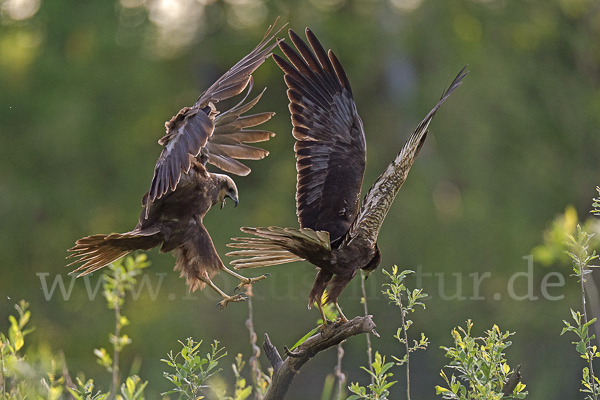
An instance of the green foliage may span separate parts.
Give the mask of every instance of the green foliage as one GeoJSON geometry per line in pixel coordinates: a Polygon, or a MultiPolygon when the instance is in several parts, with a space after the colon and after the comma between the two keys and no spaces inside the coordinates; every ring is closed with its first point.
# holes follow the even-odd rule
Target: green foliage
{"type": "MultiPolygon", "coordinates": [[[[84,379],[77,377],[76,379],[77,385],[76,389],[67,387],[68,391],[75,400],[105,400],[109,398],[110,393],[103,393],[100,391],[94,392],[94,383],[92,379],[87,380],[84,384],[84,379]]],[[[135,375],[127,378],[120,388],[120,394],[115,395],[115,400],[144,400],[143,391],[148,383],[148,382],[141,383],[140,378],[135,375]]]]}
{"type": "MultiPolygon", "coordinates": [[[[8,334],[0,333],[0,400],[23,400],[31,398],[53,400],[62,399],[66,391],[74,400],[105,400],[112,398],[111,393],[93,389],[95,385],[92,379],[87,380],[81,375],[75,379],[76,387],[68,387],[65,375],[66,367],[59,365],[51,355],[44,355],[44,362],[50,366],[46,371],[39,371],[35,365],[28,361],[20,353],[25,344],[24,337],[34,329],[26,328],[30,315],[27,303],[22,301],[14,307],[18,310],[19,317],[9,316],[10,325],[8,334]]],[[[172,350],[168,355],[168,360],[161,360],[176,370],[174,373],[164,372],[164,376],[177,387],[165,394],[178,393],[180,398],[197,400],[204,398],[201,394],[203,390],[209,387],[205,384],[207,380],[218,372],[218,361],[227,354],[217,341],[212,342],[211,352],[202,358],[198,353],[202,342],[195,342],[192,338],[188,338],[186,343],[180,342],[184,348],[174,356],[172,350]]],[[[233,398],[226,395],[213,388],[220,400],[246,400],[252,393],[252,386],[248,386],[241,373],[245,365],[241,354],[238,354],[232,367],[236,380],[233,398]]],[[[139,376],[134,375],[126,378],[125,382],[119,386],[119,393],[114,394],[114,400],[144,400],[144,391],[148,383],[141,380],[139,376]]],[[[103,349],[95,351],[102,364],[112,371],[115,367],[110,356],[103,349]]]]}
{"type": "MultiPolygon", "coordinates": [[[[293,350],[303,343],[309,338],[318,332],[318,331],[320,327],[318,326],[314,328],[306,334],[293,345],[290,349],[291,350],[293,350]]],[[[321,321],[323,320],[318,320],[321,321]]]]}
{"type": "Polygon", "coordinates": [[[584,276],[592,272],[588,268],[594,268],[599,266],[593,265],[589,265],[590,262],[599,257],[594,250],[591,255],[589,253],[590,241],[594,235],[588,233],[577,224],[577,236],[568,235],[566,245],[568,249],[567,254],[573,261],[573,275],[579,277],[581,281],[585,280],[584,276]]]}
{"type": "MultiPolygon", "coordinates": [[[[593,205],[592,203],[593,209],[590,211],[595,215],[600,216],[600,197],[596,198],[593,198],[593,205]]],[[[599,194],[600,194],[600,187],[597,186],[596,189],[599,194]]]]}
{"type": "Polygon", "coordinates": [[[71,388],[67,387],[68,391],[75,400],[103,400],[107,399],[110,395],[110,393],[103,393],[100,391],[94,392],[94,383],[92,379],[90,379],[84,382],[84,378],[77,377],[76,380],[77,384],[77,388],[71,388]]]}
{"type": "MultiPolygon", "coordinates": [[[[596,335],[589,335],[589,328],[596,320],[596,317],[588,321],[586,307],[586,277],[596,265],[589,264],[598,257],[597,253],[589,248],[597,247],[600,243],[593,233],[588,233],[599,230],[599,221],[595,218],[589,218],[582,224],[578,223],[577,213],[573,207],[567,207],[564,214],[557,216],[550,227],[544,233],[544,244],[538,246],[533,249],[534,258],[546,265],[556,262],[565,262],[570,258],[572,262],[572,276],[577,277],[581,285],[581,301],[582,311],[571,310],[571,316],[575,324],[573,325],[567,321],[563,320],[565,327],[561,330],[561,335],[571,331],[578,337],[578,341],[572,342],[580,356],[588,362],[588,366],[583,368],[581,382],[583,386],[581,391],[588,394],[586,399],[597,399],[600,388],[600,380],[595,376],[593,368],[593,360],[600,356],[595,345],[590,344],[596,335]]],[[[600,198],[593,198],[591,214],[600,215],[600,198]]],[[[595,188],[600,195],[600,186],[595,188]]]]}
{"type": "Polygon", "coordinates": [[[102,349],[94,349],[94,353],[97,357],[97,361],[101,366],[105,367],[108,372],[113,372],[113,360],[111,357],[104,348],[100,348],[102,349]]]}
{"type": "Polygon", "coordinates": [[[64,388],[65,378],[55,372],[60,370],[59,366],[51,354],[40,350],[36,356],[39,360],[39,365],[29,360],[21,354],[25,344],[25,338],[34,328],[26,328],[30,318],[29,304],[22,299],[15,307],[18,312],[18,319],[12,315],[8,317],[10,324],[7,335],[0,331],[0,392],[2,400],[21,400],[30,398],[54,400],[60,399],[64,388]]]}
{"type": "MultiPolygon", "coordinates": [[[[31,315],[28,302],[22,301],[16,307],[19,317],[9,316],[10,325],[7,334],[0,332],[0,384],[2,400],[23,400],[27,398],[35,398],[53,400],[61,399],[65,391],[76,400],[105,400],[111,398],[118,400],[144,400],[144,390],[148,384],[135,375],[127,377],[124,383],[118,387],[119,393],[112,391],[107,393],[94,389],[94,381],[90,379],[86,381],[82,376],[76,378],[76,387],[69,387],[66,383],[67,379],[56,371],[64,372],[67,368],[57,364],[50,354],[43,361],[51,367],[46,371],[39,371],[20,354],[25,344],[25,337],[34,329],[26,327],[31,315]]],[[[186,343],[180,342],[184,348],[173,357],[172,350],[168,355],[168,360],[161,360],[175,369],[174,373],[164,372],[164,376],[177,386],[165,394],[179,393],[179,398],[200,399],[202,390],[206,388],[205,381],[218,372],[218,361],[227,354],[217,341],[213,342],[211,352],[204,357],[200,357],[198,353],[201,343],[188,338],[186,343]]],[[[136,281],[135,276],[148,265],[143,255],[135,258],[129,257],[110,266],[109,273],[105,274],[104,292],[108,307],[115,310],[115,318],[116,333],[109,335],[115,352],[112,358],[104,348],[93,350],[100,364],[115,375],[119,370],[118,354],[130,340],[126,335],[119,336],[119,330],[130,322],[120,312],[126,293],[134,288],[136,281]]],[[[238,354],[232,367],[236,380],[233,398],[215,390],[220,400],[246,400],[252,392],[252,388],[240,374],[245,365],[241,354],[238,354]]]]}
{"type": "MultiPolygon", "coordinates": [[[[591,340],[595,338],[595,334],[590,336],[588,327],[596,321],[596,318],[588,320],[586,308],[585,276],[591,273],[590,267],[595,269],[596,265],[590,265],[590,262],[598,258],[598,256],[595,251],[589,252],[590,241],[594,235],[587,232],[577,224],[577,236],[569,235],[566,244],[568,248],[566,252],[572,260],[573,273],[572,276],[577,276],[581,284],[582,304],[582,312],[571,310],[572,317],[575,322],[575,326],[566,321],[562,321],[567,325],[562,329],[561,335],[567,332],[574,332],[580,340],[572,343],[576,345],[577,352],[588,362],[588,366],[583,368],[582,377],[582,381],[583,387],[581,391],[588,394],[585,398],[596,400],[600,391],[600,380],[595,376],[593,366],[593,359],[600,357],[600,353],[597,352],[597,346],[590,344],[591,340]]],[[[594,199],[593,206],[598,208],[598,199],[594,199]]]]}
{"type": "MultiPolygon", "coordinates": [[[[76,380],[77,384],[77,388],[72,388],[66,387],[71,396],[76,400],[105,400],[110,398],[111,393],[103,393],[100,391],[94,392],[94,383],[91,378],[84,383],[82,378],[77,377],[76,380]]],[[[120,388],[120,394],[116,394],[114,397],[115,400],[144,400],[144,396],[143,392],[148,383],[148,382],[141,383],[140,378],[135,375],[127,378],[125,383],[122,384],[120,388]]]]}
{"type": "MultiPolygon", "coordinates": [[[[543,265],[548,266],[554,264],[563,264],[569,261],[569,253],[574,239],[573,235],[579,235],[580,230],[587,232],[598,232],[600,228],[600,224],[596,218],[589,218],[584,222],[578,224],[578,216],[577,212],[573,206],[567,206],[562,214],[557,215],[543,234],[544,239],[544,243],[536,246],[532,250],[532,254],[535,260],[543,265]],[[578,228],[579,224],[582,227],[578,228]]],[[[600,245],[600,238],[596,238],[595,235],[590,235],[587,239],[587,245],[593,247],[600,245]]]]}
{"type": "Polygon", "coordinates": [[[378,352],[376,352],[374,361],[372,364],[372,371],[364,367],[360,367],[374,378],[374,383],[368,385],[369,393],[367,393],[367,388],[361,386],[356,383],[352,383],[349,387],[350,392],[355,394],[347,398],[347,400],[357,400],[361,399],[370,400],[387,400],[389,395],[389,388],[396,383],[396,381],[388,382],[388,379],[394,375],[390,372],[386,372],[395,365],[393,362],[385,363],[385,356],[382,357],[378,352]]]}
{"type": "Polygon", "coordinates": [[[419,300],[428,296],[421,288],[417,288],[411,291],[404,285],[404,281],[407,275],[414,273],[414,271],[406,270],[398,273],[398,267],[394,265],[390,274],[387,270],[382,270],[392,282],[382,285],[388,288],[383,291],[391,302],[398,306],[400,310],[402,326],[398,328],[397,332],[394,336],[405,348],[405,353],[402,359],[392,356],[399,366],[406,365],[407,399],[411,400],[410,389],[410,353],[420,349],[425,350],[429,343],[427,337],[422,333],[419,341],[413,340],[413,345],[409,346],[408,331],[413,322],[406,317],[415,310],[417,305],[425,309],[425,305],[419,300]],[[406,296],[406,304],[403,303],[403,296],[406,296]]]}
{"type": "MultiPolygon", "coordinates": [[[[587,362],[592,363],[594,359],[600,357],[600,354],[597,350],[597,346],[590,344],[590,341],[595,338],[595,334],[590,336],[588,330],[589,326],[595,322],[596,318],[586,322],[582,321],[583,315],[578,311],[576,312],[571,310],[572,317],[575,322],[574,326],[567,321],[563,321],[566,326],[562,330],[561,335],[567,332],[573,332],[579,337],[579,341],[575,342],[571,342],[576,346],[577,351],[587,362]]],[[[592,373],[590,373],[590,368],[586,366],[583,370],[583,375],[582,383],[584,387],[581,391],[593,395],[600,392],[600,380],[592,373]]],[[[586,399],[592,399],[592,396],[587,396],[586,399]]]]}
{"type": "MultiPolygon", "coordinates": [[[[46,373],[46,377],[41,381],[42,385],[47,391],[46,398],[49,400],[56,400],[61,398],[63,391],[65,380],[64,376],[56,376],[57,365],[55,361],[51,359],[51,370],[46,373]]],[[[38,394],[38,398],[40,397],[38,394]]]]}
{"type": "Polygon", "coordinates": [[[10,324],[7,335],[0,331],[0,383],[2,390],[3,399],[19,399],[27,397],[29,393],[35,393],[40,389],[35,382],[35,372],[33,368],[27,364],[24,358],[20,353],[25,343],[25,336],[34,329],[24,329],[30,318],[30,313],[27,309],[29,304],[23,300],[14,307],[18,310],[19,317],[18,321],[13,315],[9,315],[9,320],[10,324]]]}
{"type": "Polygon", "coordinates": [[[32,332],[33,328],[24,330],[25,325],[28,323],[31,313],[26,309],[30,306],[26,301],[22,300],[14,306],[20,315],[18,321],[13,315],[9,315],[10,326],[8,330],[8,338],[0,331],[0,350],[3,358],[6,356],[10,356],[17,357],[17,353],[24,345],[25,336],[32,332]]]}
{"type": "MultiPolygon", "coordinates": [[[[123,305],[126,293],[134,289],[137,282],[136,276],[140,275],[144,269],[150,266],[149,262],[145,253],[139,253],[134,257],[130,256],[120,259],[110,264],[106,267],[103,276],[103,296],[107,299],[107,304],[110,309],[116,309],[123,305]]],[[[116,320],[120,327],[128,324],[127,318],[116,320]]]]}
{"type": "Polygon", "coordinates": [[[415,272],[411,270],[405,270],[399,273],[398,272],[398,268],[395,264],[392,268],[392,274],[385,270],[382,271],[392,281],[382,285],[389,288],[382,292],[387,295],[390,301],[394,303],[406,312],[414,312],[415,305],[421,305],[425,310],[425,305],[419,301],[422,298],[427,297],[427,293],[423,293],[422,289],[415,289],[411,291],[404,285],[403,280],[409,275],[415,272]],[[408,303],[403,308],[402,303],[402,296],[406,294],[408,303]]]}
{"type": "MultiPolygon", "coordinates": [[[[390,283],[383,283],[383,292],[393,304],[400,308],[402,326],[397,331],[394,336],[405,348],[405,355],[401,358],[392,356],[398,366],[406,365],[407,394],[408,400],[410,400],[410,353],[420,349],[425,350],[430,342],[422,332],[420,340],[414,340],[411,347],[408,339],[408,331],[413,322],[405,317],[410,313],[414,312],[417,306],[426,307],[420,300],[428,296],[421,288],[412,290],[405,286],[404,281],[406,277],[415,272],[410,270],[398,271],[398,267],[394,265],[391,273],[385,270],[382,271],[389,278],[390,283]]],[[[381,357],[377,351],[370,369],[362,368],[372,376],[372,383],[366,388],[354,383],[349,387],[350,391],[355,394],[348,399],[386,399],[389,394],[388,390],[395,382],[387,382],[387,378],[393,375],[386,371],[393,366],[393,362],[385,363],[385,357],[381,357]]]]}
{"type": "Polygon", "coordinates": [[[400,343],[405,345],[406,353],[402,359],[392,356],[397,361],[397,365],[403,365],[409,361],[409,354],[419,349],[425,350],[429,343],[427,337],[422,333],[419,341],[413,339],[413,346],[409,345],[407,333],[413,322],[405,317],[415,311],[415,306],[422,306],[425,310],[425,305],[418,300],[427,297],[422,288],[411,290],[404,285],[404,279],[415,271],[407,270],[398,273],[398,267],[394,265],[390,274],[387,270],[382,270],[389,278],[392,282],[382,285],[388,288],[382,292],[388,296],[388,299],[400,308],[402,319],[402,325],[397,331],[395,337],[400,343]],[[406,304],[403,304],[402,297],[406,295],[406,304]]]}
{"type": "Polygon", "coordinates": [[[505,396],[502,392],[505,383],[511,372],[510,367],[505,358],[504,350],[512,344],[507,340],[513,333],[508,332],[502,333],[496,324],[490,330],[486,331],[486,337],[471,337],[472,322],[468,319],[466,330],[461,327],[453,329],[452,334],[454,341],[454,347],[442,347],[446,352],[446,356],[452,360],[446,367],[455,370],[458,374],[458,380],[453,373],[450,380],[442,369],[441,376],[446,382],[447,387],[436,386],[436,394],[442,395],[444,399],[477,400],[495,400],[503,398],[509,399],[514,398],[523,399],[528,393],[523,391],[526,386],[519,382],[511,395],[505,396]]]}
{"type": "MultiPolygon", "coordinates": [[[[124,304],[126,293],[134,289],[137,280],[135,277],[141,274],[143,269],[150,265],[145,254],[139,254],[134,258],[130,256],[124,258],[116,261],[106,267],[106,272],[103,273],[103,295],[106,299],[108,308],[115,310],[115,333],[109,333],[109,341],[113,347],[113,351],[117,354],[122,351],[125,346],[131,343],[129,336],[120,334],[121,329],[129,324],[128,318],[121,314],[121,308],[124,304]]],[[[97,362],[106,368],[108,372],[114,373],[117,369],[115,364],[118,360],[113,360],[104,348],[94,349],[94,353],[98,358],[97,362]]]]}
{"type": "Polygon", "coordinates": [[[179,341],[183,348],[174,357],[172,350],[167,354],[169,359],[162,359],[167,365],[175,370],[174,372],[163,372],[164,377],[174,384],[175,388],[162,394],[179,394],[178,399],[190,399],[195,400],[204,398],[201,394],[205,388],[209,388],[205,384],[206,380],[221,370],[217,368],[219,359],[227,355],[223,348],[219,348],[219,342],[215,340],[211,346],[211,352],[207,353],[206,357],[202,357],[198,354],[202,341],[196,342],[191,338],[188,338],[186,343],[179,341]],[[183,359],[183,363],[179,362],[179,358],[183,359]]]}
{"type": "Polygon", "coordinates": [[[117,395],[116,398],[118,400],[144,400],[143,390],[147,386],[148,382],[141,383],[140,378],[136,375],[127,378],[125,383],[121,384],[121,395],[117,395]]]}
{"type": "MultiPolygon", "coordinates": [[[[61,398],[65,389],[77,400],[102,400],[109,397],[110,393],[94,392],[94,383],[91,379],[83,383],[83,379],[77,378],[77,387],[73,388],[67,386],[65,377],[55,371],[65,372],[67,367],[57,365],[56,358],[50,354],[38,354],[42,361],[39,367],[19,354],[25,343],[25,337],[34,329],[25,329],[26,325],[29,321],[31,313],[27,310],[29,303],[22,301],[14,307],[18,310],[18,320],[15,316],[9,315],[10,324],[7,336],[0,331],[0,382],[4,399],[20,399],[39,396],[52,400],[61,398]]],[[[111,357],[105,349],[97,349],[93,352],[98,358],[98,362],[113,374],[113,391],[115,400],[144,400],[143,391],[148,382],[141,383],[140,377],[134,376],[128,377],[124,384],[120,386],[120,394],[116,394],[116,377],[119,370],[118,355],[125,345],[132,341],[125,335],[119,336],[120,329],[129,323],[126,317],[120,314],[120,309],[123,304],[126,293],[131,290],[136,282],[135,278],[148,264],[143,255],[135,258],[129,257],[108,267],[109,272],[104,274],[104,293],[109,308],[115,310],[115,333],[108,336],[113,345],[115,357],[111,357]]]]}
{"type": "Polygon", "coordinates": [[[252,386],[246,386],[246,380],[240,374],[246,363],[243,361],[242,354],[238,354],[235,360],[236,362],[232,366],[233,371],[236,379],[234,393],[234,397],[227,397],[217,396],[223,400],[244,400],[248,398],[252,392],[252,386]]]}
{"type": "MultiPolygon", "coordinates": [[[[133,291],[137,282],[136,276],[140,275],[143,269],[150,265],[145,254],[139,254],[134,257],[128,256],[109,264],[102,275],[103,283],[103,295],[107,302],[107,307],[114,310],[115,318],[115,324],[114,333],[109,333],[109,340],[113,348],[113,357],[110,356],[105,348],[95,349],[94,353],[97,358],[97,362],[112,374],[112,384],[111,393],[115,394],[119,385],[119,355],[125,346],[131,343],[129,336],[125,334],[121,335],[121,329],[129,324],[128,318],[121,313],[121,308],[124,304],[126,293],[133,291]]],[[[143,390],[147,383],[140,384],[140,394],[131,391],[138,386],[139,377],[135,376],[128,378],[126,382],[121,388],[122,396],[127,399],[141,399],[143,390]]]]}
{"type": "Polygon", "coordinates": [[[565,253],[565,241],[568,235],[572,235],[575,231],[578,219],[577,212],[573,206],[567,206],[563,214],[556,216],[548,228],[543,232],[544,243],[537,246],[532,249],[532,255],[536,261],[544,265],[550,265],[554,263],[564,263],[568,259],[565,253]]]}

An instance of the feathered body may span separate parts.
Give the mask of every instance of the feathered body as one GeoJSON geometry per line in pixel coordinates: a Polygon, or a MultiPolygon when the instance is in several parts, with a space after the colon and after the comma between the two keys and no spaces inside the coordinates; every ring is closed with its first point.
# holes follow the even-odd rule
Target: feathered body
{"type": "Polygon", "coordinates": [[[165,253],[173,251],[177,257],[175,269],[180,271],[191,291],[204,287],[206,280],[212,279],[216,273],[223,268],[223,264],[216,251],[209,234],[201,221],[213,205],[222,203],[227,196],[237,201],[237,189],[232,179],[225,175],[208,173],[203,165],[195,159],[191,159],[189,172],[182,175],[175,190],[144,207],[135,229],[124,234],[96,235],[80,239],[70,251],[75,251],[80,258],[77,262],[85,262],[77,271],[84,270],[84,274],[88,274],[114,261],[135,250],[148,250],[161,245],[160,252],[165,253]]]}
{"type": "Polygon", "coordinates": [[[243,295],[228,296],[214,285],[211,280],[216,273],[222,270],[229,273],[242,281],[241,285],[252,283],[265,277],[247,278],[225,268],[202,221],[209,209],[216,204],[224,204],[226,196],[238,203],[238,192],[234,181],[226,175],[210,173],[204,168],[207,162],[227,172],[239,175],[247,175],[251,170],[237,159],[261,159],[268,155],[268,151],[246,144],[265,141],[275,135],[270,131],[246,129],[267,122],[275,113],[267,112],[247,116],[241,115],[248,111],[260,100],[262,93],[252,100],[245,102],[253,86],[252,74],[270,55],[271,50],[277,45],[271,26],[260,44],[204,92],[192,107],[185,107],[165,124],[166,134],[158,142],[164,147],[156,164],[150,189],[143,198],[143,210],[135,229],[124,234],[95,235],[79,239],[70,251],[75,252],[69,257],[77,257],[83,264],[73,272],[81,272],[79,276],[87,274],[105,266],[134,250],[147,250],[159,246],[161,252],[174,252],[177,258],[175,269],[180,271],[191,291],[208,285],[222,295],[225,300],[219,304],[223,307],[231,301],[243,301],[243,295]],[[241,93],[249,85],[248,93],[240,103],[223,113],[218,112],[215,103],[241,93]]]}
{"type": "Polygon", "coordinates": [[[341,65],[331,50],[326,52],[312,32],[307,28],[306,34],[310,47],[290,29],[289,35],[298,52],[282,41],[279,46],[289,62],[274,54],[274,59],[284,72],[292,121],[298,170],[296,200],[300,229],[271,227],[265,228],[240,228],[244,232],[256,235],[248,238],[237,238],[228,246],[241,249],[227,255],[245,258],[232,261],[236,268],[251,268],[301,260],[306,260],[318,267],[318,273],[309,296],[309,307],[316,302],[322,314],[321,299],[327,287],[326,303],[333,302],[344,319],[337,302],[339,296],[360,268],[368,274],[377,268],[381,260],[377,239],[382,223],[425,140],[428,126],[436,111],[446,99],[460,84],[466,73],[462,70],[438,103],[415,130],[399,153],[368,191],[361,206],[360,195],[366,164],[366,141],[362,122],[357,111],[349,81],[341,65]]]}

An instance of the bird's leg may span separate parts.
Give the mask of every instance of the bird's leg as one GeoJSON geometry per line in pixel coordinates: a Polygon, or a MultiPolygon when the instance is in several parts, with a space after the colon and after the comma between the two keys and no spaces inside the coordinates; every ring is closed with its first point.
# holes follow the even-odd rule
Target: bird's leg
{"type": "Polygon", "coordinates": [[[340,322],[343,323],[348,322],[348,320],[343,313],[337,301],[335,301],[334,304],[339,314],[340,318],[340,322]]]}
{"type": "Polygon", "coordinates": [[[324,312],[322,303],[321,301],[317,301],[316,303],[322,318],[323,324],[321,327],[321,328],[325,328],[326,326],[329,321],[326,317],[324,312]]]}
{"type": "Polygon", "coordinates": [[[217,307],[221,309],[225,308],[230,302],[239,302],[244,301],[248,298],[242,293],[232,296],[228,295],[220,289],[213,283],[211,279],[204,277],[199,277],[200,281],[201,280],[223,297],[223,300],[217,303],[217,307]]]}
{"type": "Polygon", "coordinates": [[[252,284],[261,280],[265,279],[270,274],[266,274],[258,277],[252,278],[248,278],[241,275],[223,266],[222,269],[225,272],[233,276],[241,281],[239,285],[234,289],[234,292],[244,287],[244,286],[252,284]]]}

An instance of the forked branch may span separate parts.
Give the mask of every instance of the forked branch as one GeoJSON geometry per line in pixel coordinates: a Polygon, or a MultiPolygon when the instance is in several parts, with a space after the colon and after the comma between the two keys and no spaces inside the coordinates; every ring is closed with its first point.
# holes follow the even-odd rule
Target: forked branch
{"type": "Polygon", "coordinates": [[[320,352],[337,345],[348,338],[354,336],[368,333],[379,336],[375,329],[375,324],[370,316],[358,316],[348,322],[342,323],[330,323],[320,332],[312,336],[292,351],[284,347],[287,356],[284,361],[266,333],[263,345],[266,355],[274,370],[271,384],[263,400],[282,400],[284,399],[295,376],[303,365],[320,352]]]}

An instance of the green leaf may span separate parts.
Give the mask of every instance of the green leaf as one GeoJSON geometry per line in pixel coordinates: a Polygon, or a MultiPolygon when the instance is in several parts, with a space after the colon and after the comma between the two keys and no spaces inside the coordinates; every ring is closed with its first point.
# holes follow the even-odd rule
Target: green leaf
{"type": "Polygon", "coordinates": [[[251,386],[247,386],[249,387],[246,387],[240,391],[236,393],[236,400],[245,400],[252,392],[253,387],[251,386]]]}
{"type": "Polygon", "coordinates": [[[436,395],[442,394],[444,393],[451,392],[448,389],[440,386],[435,386],[436,391],[436,395]]]}
{"type": "Polygon", "coordinates": [[[296,342],[291,348],[290,350],[293,350],[303,343],[309,338],[315,334],[318,331],[319,327],[316,327],[313,329],[296,342]]]}
{"type": "Polygon", "coordinates": [[[451,384],[451,388],[452,392],[456,394],[460,388],[461,386],[460,382],[456,381],[451,384]]]}

